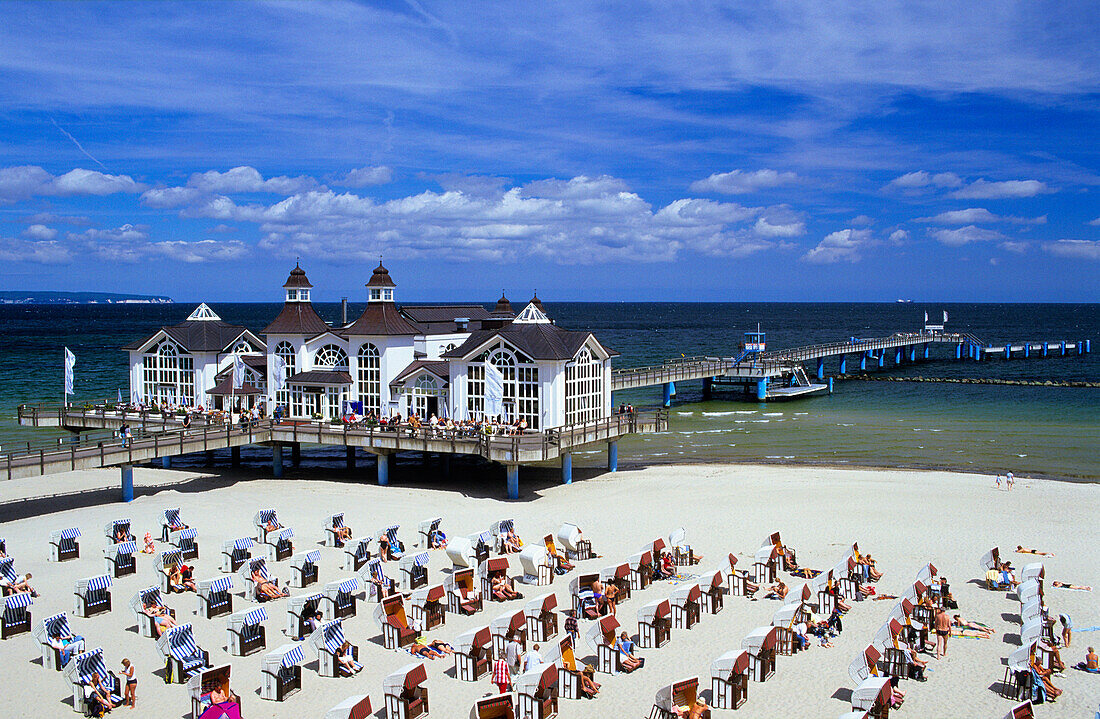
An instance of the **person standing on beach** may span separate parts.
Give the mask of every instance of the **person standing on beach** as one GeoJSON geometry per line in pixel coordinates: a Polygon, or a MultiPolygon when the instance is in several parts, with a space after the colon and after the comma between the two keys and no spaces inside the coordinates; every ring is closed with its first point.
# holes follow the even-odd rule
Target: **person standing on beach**
{"type": "Polygon", "coordinates": [[[493,682],[501,695],[511,691],[511,673],[508,661],[502,656],[495,660],[493,671],[493,682]]]}
{"type": "Polygon", "coordinates": [[[937,607],[935,617],[936,645],[936,658],[946,657],[947,651],[947,641],[950,634],[951,625],[950,620],[946,612],[942,607],[937,607]]]}
{"type": "Polygon", "coordinates": [[[521,669],[520,665],[521,647],[518,641],[512,635],[505,644],[504,658],[511,669],[517,672],[521,669]]]}
{"type": "Polygon", "coordinates": [[[1015,481],[1014,476],[1012,472],[1008,472],[1006,476],[1006,485],[1007,489],[1011,491],[1014,487],[1015,481]]]}
{"type": "Polygon", "coordinates": [[[125,682],[123,704],[129,705],[131,709],[135,707],[136,703],[136,691],[137,681],[134,667],[128,658],[124,658],[121,663],[123,668],[122,673],[125,682]]]}

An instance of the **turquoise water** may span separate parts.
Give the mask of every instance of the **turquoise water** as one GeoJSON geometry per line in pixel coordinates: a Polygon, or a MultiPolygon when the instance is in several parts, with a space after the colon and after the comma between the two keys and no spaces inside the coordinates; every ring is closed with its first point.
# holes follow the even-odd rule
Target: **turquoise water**
{"type": "MultiPolygon", "coordinates": [[[[1100,389],[839,381],[833,395],[762,405],[737,393],[717,392],[711,401],[702,402],[700,382],[679,385],[668,434],[630,439],[620,449],[620,463],[751,461],[963,469],[1100,481],[1100,389]]],[[[615,366],[645,365],[683,354],[732,355],[742,333],[763,325],[771,349],[859,337],[881,336],[919,328],[925,309],[935,316],[942,308],[950,311],[949,329],[970,332],[989,342],[1097,339],[1100,335],[1098,305],[943,305],[758,303],[547,303],[548,312],[564,327],[591,329],[603,342],[621,353],[615,366]]],[[[44,439],[49,433],[18,428],[13,418],[19,402],[58,401],[61,389],[61,346],[68,346],[77,354],[77,399],[114,397],[119,386],[126,397],[126,356],[118,347],[186,317],[191,305],[134,306],[0,306],[0,418],[0,443],[44,439]]],[[[886,369],[888,373],[946,377],[989,377],[1037,380],[1100,380],[1100,358],[1096,353],[1080,357],[981,362],[945,360],[886,369]]],[[[213,304],[224,319],[260,330],[280,308],[276,304],[213,304]]],[[[615,401],[650,407],[662,399],[657,387],[615,394],[615,401]]],[[[578,465],[602,463],[602,453],[577,456],[578,465]]],[[[319,305],[322,316],[334,321],[340,309],[335,305],[319,305]]],[[[320,453],[312,460],[342,462],[342,453],[320,453]]],[[[834,375],[838,368],[831,362],[825,370],[834,375]]],[[[933,350],[946,358],[946,347],[933,350]]],[[[257,452],[256,462],[270,457],[257,452]]]]}

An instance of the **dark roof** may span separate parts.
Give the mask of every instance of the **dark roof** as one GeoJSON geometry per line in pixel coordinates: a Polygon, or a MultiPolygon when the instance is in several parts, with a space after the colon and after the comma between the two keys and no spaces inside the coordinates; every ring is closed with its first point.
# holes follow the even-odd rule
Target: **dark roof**
{"type": "MultiPolygon", "coordinates": [[[[189,352],[218,352],[224,349],[247,331],[245,327],[229,324],[221,320],[188,320],[176,325],[161,327],[165,333],[189,352]]],[[[138,350],[150,340],[146,338],[123,346],[123,350],[138,350]]],[[[261,342],[259,349],[267,349],[261,342]]]]}
{"type": "Polygon", "coordinates": [[[545,313],[545,309],[541,301],[537,296],[537,290],[533,295],[532,299],[530,300],[528,304],[533,304],[541,311],[545,313]]]}
{"type": "MultiPolygon", "coordinates": [[[[479,346],[496,337],[500,337],[533,359],[540,360],[565,360],[573,358],[587,340],[594,335],[586,331],[567,330],[551,324],[517,324],[513,323],[499,329],[476,331],[460,346],[443,354],[444,359],[460,358],[479,346]]],[[[619,354],[601,345],[612,356],[619,354]]]]}
{"type": "Polygon", "coordinates": [[[308,280],[304,271],[296,263],[296,267],[291,271],[287,281],[284,285],[284,288],[312,288],[313,286],[308,280]]]}
{"type": "Polygon", "coordinates": [[[513,309],[510,302],[502,291],[502,297],[497,301],[492,314],[495,316],[506,314],[510,316],[514,315],[513,309]]]}
{"type": "Polygon", "coordinates": [[[398,384],[423,369],[446,381],[449,381],[449,363],[445,361],[433,360],[414,360],[392,380],[390,384],[398,384]]]}
{"type": "Polygon", "coordinates": [[[405,318],[392,302],[370,302],[357,320],[347,327],[340,330],[340,334],[345,336],[354,335],[416,335],[424,333],[422,329],[405,318]]]}
{"type": "Polygon", "coordinates": [[[325,370],[312,370],[298,373],[288,378],[286,382],[293,382],[297,384],[350,384],[352,379],[349,373],[341,371],[325,370]]]}
{"type": "Polygon", "coordinates": [[[267,355],[243,355],[242,358],[243,362],[250,367],[256,369],[266,369],[267,363],[267,355]]]}
{"type": "Polygon", "coordinates": [[[452,322],[457,318],[464,318],[474,321],[490,317],[488,312],[482,305],[443,305],[439,306],[403,306],[400,312],[414,322],[421,323],[433,323],[452,322]]]}
{"type": "Polygon", "coordinates": [[[249,395],[262,394],[261,390],[246,382],[239,388],[233,389],[232,384],[232,377],[228,376],[217,384],[208,393],[213,395],[228,396],[232,394],[237,395],[249,395]]]}
{"type": "Polygon", "coordinates": [[[380,262],[379,266],[374,270],[371,278],[366,285],[368,287],[396,287],[395,283],[390,276],[388,271],[380,262]]]}
{"type": "Polygon", "coordinates": [[[316,312],[310,302],[286,302],[280,313],[264,330],[264,334],[299,334],[311,336],[323,333],[332,329],[316,312]]]}

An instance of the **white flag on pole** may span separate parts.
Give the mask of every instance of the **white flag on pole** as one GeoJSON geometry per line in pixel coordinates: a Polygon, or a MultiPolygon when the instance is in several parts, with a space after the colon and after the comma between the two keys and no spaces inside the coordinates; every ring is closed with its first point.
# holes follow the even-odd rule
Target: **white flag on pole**
{"type": "Polygon", "coordinates": [[[75,355],[66,347],[64,349],[64,391],[66,395],[74,393],[74,368],[76,361],[75,355]]]}
{"type": "Polygon", "coordinates": [[[272,370],[272,379],[275,392],[284,390],[286,386],[286,360],[281,356],[275,355],[272,370]]]}
{"type": "Polygon", "coordinates": [[[118,404],[122,404],[123,400],[122,395],[121,388],[117,388],[117,396],[116,403],[118,404]]]}
{"type": "Polygon", "coordinates": [[[924,314],[924,319],[925,323],[927,323],[929,319],[928,314],[926,311],[924,314]]]}
{"type": "Polygon", "coordinates": [[[232,383],[233,389],[239,389],[243,386],[245,378],[245,363],[240,355],[234,355],[233,360],[232,383]]]}
{"type": "Polygon", "coordinates": [[[135,405],[140,405],[142,402],[140,391],[137,389],[133,389],[131,393],[131,403],[135,405]]]}
{"type": "Polygon", "coordinates": [[[943,312],[943,321],[945,324],[948,320],[948,314],[946,310],[944,311],[943,312]]]}
{"type": "Polygon", "coordinates": [[[502,373],[493,365],[489,362],[484,362],[485,380],[485,412],[489,415],[500,415],[503,411],[503,385],[504,379],[502,373]]]}

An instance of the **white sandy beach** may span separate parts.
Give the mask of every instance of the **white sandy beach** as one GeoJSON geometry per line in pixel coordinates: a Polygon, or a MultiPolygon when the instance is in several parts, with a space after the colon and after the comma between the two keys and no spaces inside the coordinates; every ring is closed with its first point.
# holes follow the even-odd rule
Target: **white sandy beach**
{"type": "MultiPolygon", "coordinates": [[[[4,483],[1,531],[18,572],[31,572],[41,596],[32,607],[35,620],[72,608],[74,580],[104,573],[102,525],[116,518],[131,517],[136,536],[158,531],[161,509],[180,505],[184,520],[199,530],[198,580],[218,575],[221,540],[253,534],[252,517],[257,508],[277,507],[282,524],[295,528],[295,550],[320,547],[322,520],[340,510],[360,537],[388,523],[401,523],[404,542],[412,548],[418,520],[440,515],[450,536],[485,530],[493,520],[514,516],[521,537],[536,541],[568,520],[580,525],[601,557],[581,564],[592,571],[624,560],[645,542],[684,525],[706,568],[722,566],[730,550],[746,561],[768,533],[779,530],[805,567],[831,568],[853,541],[876,557],[884,576],[877,591],[900,595],[923,562],[932,561],[949,580],[962,616],[992,625],[999,633],[993,640],[952,639],[946,660],[931,660],[928,682],[903,681],[908,698],[896,717],[1002,717],[1012,704],[991,689],[1004,677],[1003,659],[1015,648],[1017,602],[970,581],[982,577],[978,558],[995,544],[1018,568],[1033,559],[1011,551],[1018,544],[1054,551],[1047,563],[1047,602],[1054,613],[1066,611],[1079,629],[1100,624],[1095,593],[1050,589],[1051,579],[1100,586],[1094,522],[1100,511],[1096,485],[1020,479],[1014,492],[996,491],[990,477],[947,473],[748,466],[666,466],[602,475],[566,486],[548,485],[513,502],[502,500],[503,482],[494,476],[488,486],[440,485],[427,489],[307,479],[278,480],[147,469],[134,471],[140,496],[128,506],[117,501],[118,470],[100,470],[4,483]],[[72,526],[82,528],[80,559],[60,564],[46,562],[49,531],[72,526]],[[47,494],[64,494],[58,499],[19,501],[47,494]],[[69,495],[99,486],[110,491],[69,495]]],[[[209,651],[214,665],[230,662],[244,717],[317,717],[349,695],[367,693],[381,711],[383,677],[413,659],[407,653],[384,650],[368,603],[360,602],[358,616],[345,620],[345,631],[368,668],[351,679],[319,678],[314,654],[307,648],[302,691],[280,704],[259,699],[261,653],[242,659],[225,653],[225,616],[208,621],[194,616],[194,595],[169,595],[179,619],[194,622],[198,644],[209,651]]],[[[561,701],[560,717],[648,717],[655,690],[674,680],[698,675],[708,698],[710,663],[756,627],[767,624],[780,603],[727,596],[725,609],[688,631],[674,630],[671,643],[659,650],[642,650],[646,667],[630,675],[600,676],[604,691],[596,701],[561,701]]],[[[737,712],[715,712],[715,716],[834,718],[849,710],[847,665],[884,621],[893,601],[856,602],[833,649],[816,646],[793,657],[779,657],[776,675],[765,684],[751,683],[747,703],[737,712]]],[[[137,635],[127,602],[134,591],[154,584],[150,557],[138,556],[138,573],[115,581],[113,612],[88,619],[70,618],[72,629],[103,649],[110,669],[126,656],[136,664],[139,681],[137,710],[117,709],[113,716],[184,716],[191,708],[183,685],[165,685],[153,671],[164,667],[153,640],[137,635]]],[[[36,643],[28,633],[0,643],[0,693],[9,712],[62,717],[73,716],[68,683],[61,674],[41,667],[36,643]]],[[[471,684],[453,678],[453,660],[428,662],[431,717],[466,717],[474,699],[490,691],[489,678],[471,684]]],[[[1100,678],[1070,669],[1054,683],[1065,690],[1062,700],[1037,708],[1037,716],[1090,717],[1100,696],[1100,678]]],[[[430,636],[451,639],[522,603],[490,604],[474,617],[452,616],[430,636]]],[[[634,634],[638,606],[671,593],[668,582],[658,582],[619,607],[619,620],[634,634]]],[[[284,643],[285,602],[266,603],[268,649],[284,643]]],[[[351,575],[341,570],[342,550],[322,548],[321,583],[351,575]]],[[[1100,632],[1078,632],[1062,656],[1069,666],[1083,659],[1086,645],[1100,642],[1100,632]]],[[[443,551],[432,552],[429,580],[440,583],[450,563],[443,551]]],[[[569,607],[568,575],[554,580],[560,606],[569,607]]],[[[274,571],[285,583],[291,570],[281,561],[274,571]]],[[[237,596],[234,609],[252,606],[237,596]]]]}

